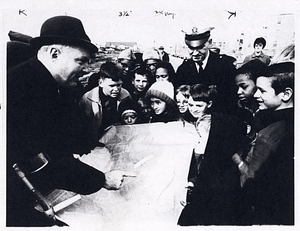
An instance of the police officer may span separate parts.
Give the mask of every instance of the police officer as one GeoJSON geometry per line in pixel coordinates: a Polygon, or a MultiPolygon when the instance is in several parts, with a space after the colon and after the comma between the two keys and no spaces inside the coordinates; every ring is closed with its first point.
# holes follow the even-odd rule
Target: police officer
{"type": "Polygon", "coordinates": [[[215,28],[211,27],[200,29],[197,27],[193,27],[191,31],[185,32],[185,42],[188,48],[190,55],[190,59],[185,60],[177,69],[177,81],[176,86],[184,84],[191,85],[199,83],[214,87],[215,87],[218,93],[213,105],[212,110],[216,111],[225,112],[225,113],[230,112],[230,108],[235,105],[236,99],[235,95],[234,76],[235,67],[232,60],[225,55],[221,55],[215,52],[209,51],[212,44],[211,31],[215,28]]]}

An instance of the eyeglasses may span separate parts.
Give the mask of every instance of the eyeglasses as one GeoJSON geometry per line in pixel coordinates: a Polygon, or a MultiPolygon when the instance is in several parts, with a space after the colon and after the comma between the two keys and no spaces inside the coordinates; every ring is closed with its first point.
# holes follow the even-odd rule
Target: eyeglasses
{"type": "Polygon", "coordinates": [[[157,63],[152,63],[150,64],[146,64],[147,69],[148,68],[152,66],[156,67],[157,63]]]}
{"type": "Polygon", "coordinates": [[[125,68],[131,68],[129,67],[131,66],[126,63],[119,62],[122,67],[125,68]]]}
{"type": "Polygon", "coordinates": [[[156,75],[156,78],[167,78],[169,76],[167,75],[156,75]]]}
{"type": "Polygon", "coordinates": [[[122,66],[122,67],[127,68],[131,67],[130,66],[126,64],[120,63],[122,66]]]}
{"type": "Polygon", "coordinates": [[[184,101],[186,100],[182,101],[177,101],[177,105],[182,105],[180,104],[187,105],[188,105],[188,101],[184,101]]]}

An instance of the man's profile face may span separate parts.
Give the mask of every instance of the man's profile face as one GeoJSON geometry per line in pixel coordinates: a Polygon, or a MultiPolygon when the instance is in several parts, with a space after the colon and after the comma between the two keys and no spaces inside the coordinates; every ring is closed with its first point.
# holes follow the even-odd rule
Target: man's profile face
{"type": "Polygon", "coordinates": [[[189,52],[193,61],[196,62],[202,61],[203,62],[206,57],[207,57],[210,44],[210,42],[211,40],[206,41],[203,45],[196,47],[188,46],[189,50],[189,52]]]}
{"type": "Polygon", "coordinates": [[[114,98],[118,97],[120,93],[122,85],[122,80],[114,81],[110,78],[99,79],[99,85],[102,89],[103,93],[107,96],[114,98]]]}
{"type": "Polygon", "coordinates": [[[72,87],[76,87],[78,83],[80,77],[84,74],[82,70],[86,67],[90,58],[90,54],[85,49],[81,48],[77,48],[66,46],[62,47],[58,52],[57,56],[53,61],[55,67],[54,70],[54,75],[56,76],[56,80],[60,86],[72,87]]]}

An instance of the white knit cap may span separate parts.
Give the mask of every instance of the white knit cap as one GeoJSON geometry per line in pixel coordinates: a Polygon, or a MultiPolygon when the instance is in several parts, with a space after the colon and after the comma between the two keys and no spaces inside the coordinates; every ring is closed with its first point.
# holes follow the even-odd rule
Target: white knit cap
{"type": "Polygon", "coordinates": [[[174,89],[173,84],[167,81],[159,81],[153,83],[146,93],[145,97],[148,98],[154,97],[158,98],[162,100],[168,104],[176,107],[177,105],[174,100],[174,89]]]}
{"type": "Polygon", "coordinates": [[[135,60],[136,58],[132,50],[130,49],[126,49],[124,50],[119,54],[118,59],[124,59],[131,60],[135,60]]]}
{"type": "Polygon", "coordinates": [[[150,59],[161,60],[160,56],[157,50],[151,49],[149,50],[147,50],[143,52],[143,57],[142,55],[143,61],[150,59]]]}

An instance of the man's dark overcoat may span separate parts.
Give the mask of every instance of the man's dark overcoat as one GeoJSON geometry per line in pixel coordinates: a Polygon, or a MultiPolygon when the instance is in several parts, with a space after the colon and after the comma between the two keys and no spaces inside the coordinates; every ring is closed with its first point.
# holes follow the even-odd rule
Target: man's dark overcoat
{"type": "Polygon", "coordinates": [[[7,74],[7,196],[7,226],[20,226],[43,225],[40,217],[32,212],[34,198],[32,198],[28,190],[20,180],[12,167],[16,162],[24,172],[28,172],[29,160],[41,152],[48,155],[50,159],[49,163],[42,169],[38,172],[27,175],[32,184],[39,190],[44,193],[55,188],[65,189],[71,191],[83,194],[87,194],[92,193],[98,190],[104,185],[105,177],[103,173],[81,162],[73,157],[73,153],[85,153],[86,150],[80,144],[85,140],[84,136],[78,136],[83,134],[84,129],[78,107],[74,98],[74,92],[70,89],[59,87],[50,73],[41,62],[33,58],[10,69],[7,74]]]}
{"type": "Polygon", "coordinates": [[[197,70],[195,62],[191,59],[185,60],[178,68],[176,74],[176,79],[175,88],[183,84],[191,85],[198,84],[204,84],[209,86],[211,85],[216,86],[218,96],[214,102],[213,108],[217,111],[226,112],[230,112],[230,109],[234,106],[237,101],[235,82],[234,77],[235,71],[235,67],[233,63],[233,58],[229,56],[225,55],[220,55],[214,52],[210,52],[206,66],[203,71],[199,72],[197,70]]]}

